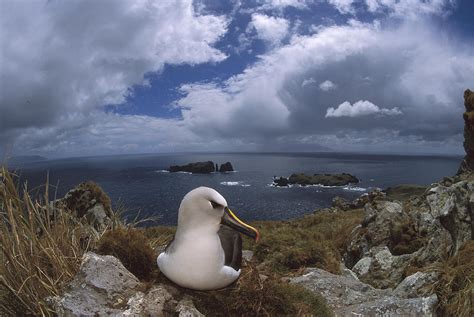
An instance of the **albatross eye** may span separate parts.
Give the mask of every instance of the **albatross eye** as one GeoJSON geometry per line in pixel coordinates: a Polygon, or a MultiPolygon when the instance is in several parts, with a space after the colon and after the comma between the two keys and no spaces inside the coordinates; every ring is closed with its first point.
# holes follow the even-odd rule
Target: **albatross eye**
{"type": "Polygon", "coordinates": [[[211,204],[214,209],[220,207],[221,207],[223,206],[213,201],[210,201],[211,204]]]}

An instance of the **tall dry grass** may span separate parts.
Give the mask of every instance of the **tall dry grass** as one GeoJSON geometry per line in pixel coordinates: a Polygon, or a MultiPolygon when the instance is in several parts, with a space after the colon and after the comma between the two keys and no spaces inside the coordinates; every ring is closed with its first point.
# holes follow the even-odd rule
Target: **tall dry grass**
{"type": "Polygon", "coordinates": [[[93,247],[102,234],[89,225],[85,219],[79,219],[66,210],[60,209],[51,204],[48,195],[48,182],[46,182],[43,197],[34,198],[29,194],[26,184],[21,192],[16,176],[3,167],[0,170],[0,315],[53,315],[54,313],[47,301],[48,297],[58,295],[65,284],[73,278],[79,267],[82,255],[93,247]]]}

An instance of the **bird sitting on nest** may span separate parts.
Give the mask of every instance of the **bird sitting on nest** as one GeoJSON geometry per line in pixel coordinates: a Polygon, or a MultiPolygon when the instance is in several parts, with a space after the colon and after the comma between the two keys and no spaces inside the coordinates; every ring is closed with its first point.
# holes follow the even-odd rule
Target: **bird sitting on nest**
{"type": "Polygon", "coordinates": [[[230,210],[224,197],[215,190],[207,187],[199,187],[186,194],[179,206],[177,231],[173,239],[158,257],[157,262],[162,273],[173,282],[183,287],[198,290],[211,290],[223,288],[237,280],[239,276],[242,257],[242,241],[239,232],[259,241],[259,232],[255,228],[243,222],[230,210]]]}

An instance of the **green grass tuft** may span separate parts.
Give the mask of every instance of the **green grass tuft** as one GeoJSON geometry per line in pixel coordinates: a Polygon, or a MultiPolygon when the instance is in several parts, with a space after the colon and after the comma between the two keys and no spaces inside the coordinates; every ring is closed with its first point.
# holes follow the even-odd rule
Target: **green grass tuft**
{"type": "Polygon", "coordinates": [[[100,239],[97,246],[96,251],[98,254],[114,256],[119,259],[126,268],[138,278],[142,280],[150,280],[152,277],[152,273],[156,265],[156,255],[150,246],[145,236],[141,230],[129,227],[124,227],[107,231],[100,239]]]}

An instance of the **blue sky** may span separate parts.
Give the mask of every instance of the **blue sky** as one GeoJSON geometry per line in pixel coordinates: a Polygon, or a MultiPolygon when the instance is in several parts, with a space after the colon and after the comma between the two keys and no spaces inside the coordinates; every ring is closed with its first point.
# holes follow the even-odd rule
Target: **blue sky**
{"type": "Polygon", "coordinates": [[[2,39],[0,91],[0,155],[37,154],[53,157],[131,153],[190,151],[339,151],[462,154],[462,95],[465,88],[474,88],[474,2],[449,0],[287,0],[223,1],[211,0],[149,1],[1,1],[0,35],[2,39]]]}

